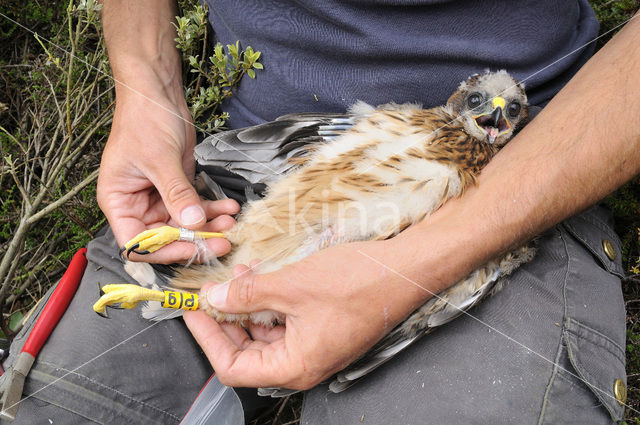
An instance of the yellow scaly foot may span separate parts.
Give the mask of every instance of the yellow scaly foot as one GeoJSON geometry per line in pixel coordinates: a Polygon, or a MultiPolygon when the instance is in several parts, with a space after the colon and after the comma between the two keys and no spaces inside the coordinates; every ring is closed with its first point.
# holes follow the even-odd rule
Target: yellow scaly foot
{"type": "Polygon", "coordinates": [[[122,308],[129,309],[135,308],[140,301],[158,301],[163,303],[161,307],[188,310],[196,310],[198,307],[198,295],[196,294],[173,291],[166,291],[154,290],[131,284],[110,284],[100,288],[103,294],[100,298],[93,306],[94,311],[104,317],[107,317],[106,307],[119,303],[122,308]]]}
{"type": "Polygon", "coordinates": [[[144,255],[154,252],[170,243],[178,240],[183,241],[194,241],[198,239],[207,239],[215,237],[225,237],[224,233],[197,231],[181,228],[177,228],[170,226],[164,226],[147,230],[137,235],[125,244],[120,250],[121,255],[125,250],[127,258],[133,252],[144,255]]]}

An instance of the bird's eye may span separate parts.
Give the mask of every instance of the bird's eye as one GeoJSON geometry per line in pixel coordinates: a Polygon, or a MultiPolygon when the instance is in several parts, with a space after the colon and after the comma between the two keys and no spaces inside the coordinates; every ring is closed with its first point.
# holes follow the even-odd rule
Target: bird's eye
{"type": "Polygon", "coordinates": [[[484,99],[482,95],[479,93],[472,93],[467,97],[467,101],[466,101],[469,108],[473,109],[481,105],[484,99]]]}
{"type": "Polygon", "coordinates": [[[521,104],[516,101],[512,101],[507,107],[507,112],[509,116],[514,118],[518,116],[521,110],[521,104]]]}

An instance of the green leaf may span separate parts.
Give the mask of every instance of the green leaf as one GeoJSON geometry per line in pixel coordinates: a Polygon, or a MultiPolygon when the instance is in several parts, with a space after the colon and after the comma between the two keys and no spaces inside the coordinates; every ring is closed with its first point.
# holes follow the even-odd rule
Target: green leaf
{"type": "Polygon", "coordinates": [[[9,328],[12,330],[16,330],[20,325],[23,318],[23,314],[22,312],[18,310],[12,314],[9,320],[9,328]]]}
{"type": "Polygon", "coordinates": [[[218,42],[214,48],[214,52],[215,58],[219,61],[223,61],[224,59],[223,47],[222,44],[219,43],[218,42]]]}

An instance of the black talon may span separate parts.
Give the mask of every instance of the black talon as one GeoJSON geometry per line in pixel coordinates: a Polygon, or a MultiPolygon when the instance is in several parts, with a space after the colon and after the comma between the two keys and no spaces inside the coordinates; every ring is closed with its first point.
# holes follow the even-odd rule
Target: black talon
{"type": "Polygon", "coordinates": [[[131,253],[132,252],[136,252],[135,249],[139,247],[139,244],[135,244],[127,250],[127,257],[128,259],[131,253]]]}
{"type": "MultiPolygon", "coordinates": [[[[97,312],[95,313],[104,318],[109,319],[106,308],[105,309],[104,313],[101,313],[97,312]]],[[[99,288],[99,294],[101,298],[105,293],[100,285],[99,281],[98,283],[97,281],[98,290],[99,288]]]]}
{"type": "Polygon", "coordinates": [[[104,313],[95,312],[97,313],[95,314],[97,314],[103,318],[110,319],[108,315],[107,314],[107,310],[105,309],[104,313]]]}

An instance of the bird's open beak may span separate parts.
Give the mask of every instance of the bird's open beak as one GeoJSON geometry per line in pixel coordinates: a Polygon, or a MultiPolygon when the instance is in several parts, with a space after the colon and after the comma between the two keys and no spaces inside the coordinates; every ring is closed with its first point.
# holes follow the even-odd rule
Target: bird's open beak
{"type": "Polygon", "coordinates": [[[511,128],[509,122],[504,118],[503,111],[506,104],[505,100],[501,97],[495,97],[492,101],[494,109],[491,113],[481,115],[473,117],[477,126],[486,133],[490,144],[494,143],[497,137],[509,131],[511,128]]]}

